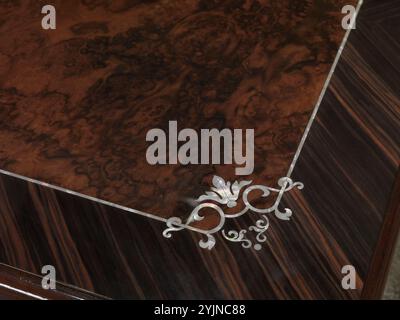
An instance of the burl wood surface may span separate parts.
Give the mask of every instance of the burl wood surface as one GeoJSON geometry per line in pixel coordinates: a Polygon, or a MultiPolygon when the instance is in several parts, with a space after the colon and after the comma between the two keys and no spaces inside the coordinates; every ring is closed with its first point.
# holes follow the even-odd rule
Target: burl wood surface
{"type": "Polygon", "coordinates": [[[225,0],[111,1],[33,1],[0,1],[0,168],[5,170],[127,207],[164,217],[189,214],[191,209],[183,199],[198,197],[209,189],[211,178],[216,174],[230,181],[235,181],[234,165],[180,165],[150,166],[146,160],[146,132],[153,128],[167,129],[169,120],[177,120],[180,128],[255,129],[255,171],[245,179],[275,187],[278,178],[285,176],[343,37],[341,8],[345,4],[355,4],[356,0],[249,0],[229,1],[225,0]],[[57,9],[57,31],[46,31],[41,28],[41,6],[52,3],[57,9]]]}
{"type": "MultiPolygon", "coordinates": [[[[244,299],[342,299],[379,298],[390,259],[389,255],[400,223],[399,182],[395,183],[400,161],[400,60],[397,44],[400,27],[400,4],[398,0],[365,0],[357,21],[357,29],[352,31],[293,174],[295,178],[305,182],[305,190],[285,194],[283,204],[293,209],[292,221],[279,221],[272,216],[267,245],[261,251],[247,250],[218,236],[217,245],[210,251],[198,248],[199,235],[188,231],[177,232],[172,239],[165,239],[162,234],[166,224],[51,189],[6,176],[0,177],[0,262],[40,275],[42,265],[50,264],[56,267],[58,281],[113,298],[244,299]],[[343,290],[341,267],[347,263],[355,266],[357,273],[357,290],[343,290]]],[[[4,270],[0,270],[0,282],[15,283],[9,275],[3,276],[4,270]]],[[[54,297],[50,291],[48,298],[54,297]]]]}

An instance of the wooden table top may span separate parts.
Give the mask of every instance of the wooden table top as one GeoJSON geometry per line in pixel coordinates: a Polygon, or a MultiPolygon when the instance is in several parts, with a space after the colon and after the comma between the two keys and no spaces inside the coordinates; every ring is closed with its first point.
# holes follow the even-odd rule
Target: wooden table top
{"type": "Polygon", "coordinates": [[[246,1],[84,1],[51,1],[57,10],[57,30],[43,30],[40,25],[40,4],[25,1],[0,5],[4,21],[0,26],[0,260],[0,291],[11,286],[44,298],[236,299],[346,299],[375,298],[380,296],[400,222],[399,213],[400,181],[397,177],[400,160],[400,57],[393,46],[400,28],[400,5],[391,0],[337,1],[250,0],[246,1]],[[155,127],[169,131],[171,121],[177,121],[178,129],[254,129],[254,171],[238,177],[235,164],[180,164],[150,165],[146,158],[146,133],[155,127]],[[38,278],[44,265],[53,265],[57,271],[58,289],[51,293],[40,288],[38,278]],[[353,4],[359,11],[355,30],[343,30],[342,6],[353,4]],[[342,268],[347,265],[355,266],[357,285],[353,291],[342,288],[342,268]]]}

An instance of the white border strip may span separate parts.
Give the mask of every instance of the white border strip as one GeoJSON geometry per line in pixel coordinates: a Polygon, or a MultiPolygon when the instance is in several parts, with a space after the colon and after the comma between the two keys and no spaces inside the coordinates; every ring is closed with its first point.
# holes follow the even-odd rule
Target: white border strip
{"type": "Polygon", "coordinates": [[[343,51],[353,27],[356,22],[357,17],[360,9],[363,3],[363,0],[359,0],[356,10],[355,15],[355,19],[352,20],[350,27],[346,32],[338,51],[322,90],[307,126],[301,140],[292,162],[289,168],[288,172],[286,176],[290,178],[302,150],[311,128],[313,124],[323,99],[328,88],[334,73],[343,51]]]}
{"type": "MultiPolygon", "coordinates": [[[[2,174],[27,181],[32,183],[60,191],[79,197],[129,212],[162,222],[167,222],[167,219],[148,213],[127,207],[119,205],[118,204],[90,196],[74,191],[47,183],[21,175],[0,169],[0,174],[2,174]]],[[[337,54],[321,93],[312,114],[301,140],[292,162],[289,168],[287,175],[290,178],[304,145],[312,125],[315,119],[321,103],[326,92],[339,60],[349,36],[352,28],[349,28],[346,33],[340,46],[337,54]]],[[[363,2],[363,0],[359,0],[356,10],[356,18],[363,2]]],[[[356,20],[354,19],[351,26],[353,26],[356,20]]]]}
{"type": "Polygon", "coordinates": [[[2,174],[33,183],[39,185],[70,194],[76,196],[89,200],[113,207],[119,209],[140,215],[145,217],[155,219],[166,223],[167,219],[153,215],[148,213],[133,209],[123,206],[104,200],[90,196],[74,191],[60,187],[47,183],[34,179],[7,171],[0,169],[0,174],[2,174]]]}

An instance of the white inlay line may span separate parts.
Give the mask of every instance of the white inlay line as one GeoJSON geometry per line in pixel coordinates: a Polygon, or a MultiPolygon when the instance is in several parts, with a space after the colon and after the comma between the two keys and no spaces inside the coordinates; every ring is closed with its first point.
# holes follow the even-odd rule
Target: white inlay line
{"type": "Polygon", "coordinates": [[[319,109],[332,78],[343,51],[357,18],[360,9],[363,2],[363,0],[359,0],[356,10],[355,14],[355,18],[353,19],[349,28],[346,32],[338,51],[329,73],[315,107],[312,113],[311,117],[305,130],[296,152],[292,162],[289,168],[287,175],[290,178],[299,157],[306,141],[311,128],[319,109]]]}
{"type": "MultiPolygon", "coordinates": [[[[321,103],[326,92],[342,53],[356,19],[353,19],[352,23],[346,32],[338,51],[334,61],[314,109],[302,137],[291,164],[287,173],[287,177],[290,178],[304,145],[313,123],[315,119],[321,103]]],[[[42,186],[67,193],[79,197],[112,207],[119,209],[165,223],[168,220],[159,216],[113,203],[102,199],[86,195],[72,190],[57,186],[41,181],[0,169],[0,173],[9,176],[30,182],[42,186]]],[[[359,0],[355,14],[357,17],[362,4],[364,0],[359,0]]],[[[192,229],[198,232],[198,228],[192,228],[189,226],[185,226],[186,229],[192,229]]]]}

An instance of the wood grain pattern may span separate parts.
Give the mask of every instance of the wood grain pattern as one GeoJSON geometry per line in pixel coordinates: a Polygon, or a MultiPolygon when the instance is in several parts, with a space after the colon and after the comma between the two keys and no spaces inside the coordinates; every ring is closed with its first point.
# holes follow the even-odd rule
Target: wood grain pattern
{"type": "Polygon", "coordinates": [[[56,284],[56,290],[47,290],[43,289],[41,284],[42,278],[37,275],[25,272],[0,263],[0,299],[15,300],[80,300],[84,299],[97,300],[103,300],[108,298],[101,296],[59,283],[56,284]]]}
{"type": "MultiPolygon", "coordinates": [[[[360,287],[365,288],[360,297],[367,298],[380,298],[383,288],[393,246],[394,247],[399,226],[397,209],[400,201],[395,185],[400,163],[400,76],[398,51],[392,45],[399,29],[399,4],[395,1],[372,1],[364,3],[357,25],[357,29],[352,34],[326,94],[324,101],[295,171],[294,176],[313,189],[300,194],[288,195],[287,200],[295,211],[312,215],[324,231],[324,240],[335,240],[335,254],[345,259],[343,263],[354,265],[360,277],[360,287]]],[[[333,256],[327,258],[327,264],[332,265],[333,256]]],[[[299,222],[304,220],[299,216],[299,222]]]]}
{"type": "Polygon", "coordinates": [[[22,1],[0,5],[3,22],[0,27],[0,101],[1,105],[0,130],[0,168],[15,173],[124,206],[167,218],[177,214],[188,215],[192,210],[184,199],[200,197],[208,188],[211,178],[216,174],[231,182],[236,179],[233,165],[148,165],[146,158],[146,132],[154,127],[167,130],[169,121],[178,120],[179,129],[255,129],[255,172],[246,178],[257,183],[275,186],[278,179],[285,176],[345,32],[341,27],[341,9],[344,4],[356,4],[356,0],[308,0],[216,1],[212,0],[162,1],[70,1],[52,1],[59,13],[57,31],[41,30],[39,13],[44,1],[22,1]]]}
{"type": "MultiPolygon", "coordinates": [[[[397,208],[399,201],[393,188],[400,163],[400,81],[398,32],[400,28],[400,6],[397,0],[365,0],[357,24],[357,29],[352,32],[293,174],[294,178],[305,183],[306,189],[285,195],[283,203],[294,210],[293,220],[283,223],[272,218],[266,247],[262,251],[246,250],[218,239],[218,245],[211,251],[198,249],[198,236],[190,232],[177,233],[171,241],[161,236],[165,226],[159,222],[112,208],[10,177],[1,176],[0,183],[0,261],[18,268],[38,274],[44,264],[53,264],[58,272],[58,280],[111,298],[168,299],[339,299],[377,298],[390,259],[380,257],[382,250],[391,250],[396,227],[387,234],[390,222],[398,219],[398,210],[388,210],[389,206],[397,208]],[[354,265],[357,271],[357,290],[343,290],[341,286],[341,267],[346,264],[354,265]]],[[[107,2],[92,2],[107,8],[107,2]]]]}
{"type": "Polygon", "coordinates": [[[385,219],[379,235],[379,238],[369,268],[362,296],[362,298],[371,299],[382,296],[384,292],[386,283],[388,276],[389,267],[395,251],[397,238],[398,239],[400,227],[400,170],[399,170],[389,203],[385,219]]]}

